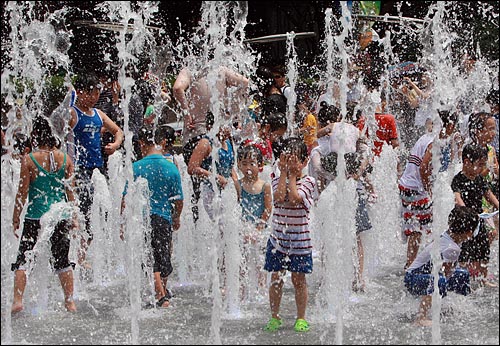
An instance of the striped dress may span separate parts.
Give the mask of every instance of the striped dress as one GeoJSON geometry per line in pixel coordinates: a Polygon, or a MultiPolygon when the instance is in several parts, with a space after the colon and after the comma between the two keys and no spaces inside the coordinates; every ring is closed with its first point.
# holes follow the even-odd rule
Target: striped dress
{"type": "MultiPolygon", "coordinates": [[[[307,255],[312,253],[312,245],[309,225],[310,221],[309,214],[317,195],[316,183],[314,177],[306,176],[297,181],[298,192],[303,201],[302,205],[292,205],[287,200],[283,203],[274,203],[272,222],[272,232],[270,236],[270,240],[274,248],[280,252],[289,255],[307,255]]],[[[272,182],[273,193],[278,187],[279,177],[275,177],[272,182]]]]}

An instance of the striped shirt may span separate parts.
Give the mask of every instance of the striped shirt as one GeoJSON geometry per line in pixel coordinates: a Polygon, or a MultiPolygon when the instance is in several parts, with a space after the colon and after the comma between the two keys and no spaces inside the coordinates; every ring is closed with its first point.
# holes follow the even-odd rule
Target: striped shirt
{"type": "MultiPolygon", "coordinates": [[[[297,181],[297,186],[298,192],[302,199],[302,205],[291,205],[287,200],[283,203],[274,203],[272,222],[272,232],[270,236],[270,240],[275,249],[280,252],[290,255],[309,255],[312,251],[312,245],[309,225],[310,221],[309,216],[310,210],[317,196],[316,182],[313,177],[307,176],[297,181]]],[[[272,182],[273,193],[277,190],[279,177],[275,177],[272,182]]]]}

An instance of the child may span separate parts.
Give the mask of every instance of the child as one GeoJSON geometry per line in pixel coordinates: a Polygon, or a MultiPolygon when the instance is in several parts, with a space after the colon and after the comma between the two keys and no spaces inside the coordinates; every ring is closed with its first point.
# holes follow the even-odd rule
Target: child
{"type": "MultiPolygon", "coordinates": [[[[482,201],[483,197],[498,210],[499,204],[497,199],[490,189],[485,179],[481,174],[486,164],[488,153],[487,148],[468,143],[463,149],[462,153],[463,169],[453,179],[451,187],[455,195],[456,204],[462,206],[466,206],[473,209],[476,214],[480,214],[483,212],[482,201]]],[[[463,244],[462,251],[459,261],[466,265],[472,277],[475,278],[481,276],[487,286],[491,284],[486,280],[488,271],[487,266],[489,260],[490,250],[490,243],[488,237],[488,232],[485,227],[484,221],[482,219],[478,235],[463,244]]]]}
{"type": "MultiPolygon", "coordinates": [[[[441,235],[439,244],[441,257],[443,261],[443,265],[442,270],[445,272],[440,274],[438,285],[440,293],[444,298],[448,289],[460,294],[465,295],[470,294],[470,281],[469,274],[465,269],[459,268],[453,270],[461,252],[461,243],[472,237],[479,220],[477,213],[471,208],[457,205],[451,212],[448,219],[449,229],[441,235]]],[[[423,326],[431,326],[433,321],[427,318],[427,314],[431,307],[432,303],[432,295],[434,288],[434,277],[432,274],[432,266],[431,253],[433,242],[424,248],[418,255],[406,271],[404,280],[406,288],[412,295],[423,295],[415,324],[423,326]]]]}
{"type": "MultiPolygon", "coordinates": [[[[420,137],[412,149],[402,176],[399,178],[399,188],[402,205],[401,212],[403,220],[402,227],[403,239],[408,242],[407,247],[407,259],[404,267],[407,268],[413,261],[418,253],[423,233],[431,234],[431,229],[433,212],[432,205],[433,166],[432,164],[433,160],[432,149],[433,145],[438,145],[438,141],[446,141],[451,137],[455,130],[455,126],[458,120],[457,114],[449,111],[444,111],[438,110],[439,115],[443,123],[442,129],[437,137],[432,133],[428,133],[420,137]]],[[[445,171],[448,167],[451,161],[451,143],[442,147],[439,157],[440,165],[439,172],[445,171]]]]}
{"type": "MultiPolygon", "coordinates": [[[[42,117],[36,117],[33,122],[32,138],[33,152],[23,157],[18,188],[13,216],[13,227],[14,235],[18,238],[17,232],[20,226],[20,219],[23,208],[29,195],[29,204],[25,217],[23,230],[16,262],[12,265],[12,269],[15,273],[14,286],[14,297],[11,312],[15,313],[24,310],[22,301],[26,283],[26,271],[27,253],[33,250],[37,242],[41,226],[40,220],[44,214],[48,212],[52,204],[62,201],[74,202],[73,188],[74,184],[72,177],[74,170],[73,162],[67,155],[57,148],[59,141],[53,136],[51,128],[47,119],[42,117]]],[[[77,311],[73,298],[73,270],[68,257],[70,245],[69,232],[76,222],[66,219],[58,222],[50,239],[54,271],[58,274],[64,293],[65,308],[71,312],[77,311]]]]}
{"type": "Polygon", "coordinates": [[[82,236],[78,259],[80,265],[88,267],[88,265],[85,261],[86,256],[86,252],[93,238],[93,234],[90,225],[90,212],[94,193],[91,180],[94,169],[99,169],[105,176],[104,165],[101,149],[101,132],[105,130],[109,131],[114,137],[114,142],[107,143],[103,149],[107,155],[111,155],[119,148],[123,141],[124,137],[122,130],[104,113],[94,107],[100,95],[99,82],[96,76],[92,74],[78,76],[74,84],[77,96],[75,103],[70,109],[71,117],[68,124],[72,131],[74,148],[74,158],[76,170],[76,184],[78,191],[81,212],[84,214],[86,236],[82,236]]]}
{"type": "Polygon", "coordinates": [[[171,126],[165,125],[160,125],[160,127],[164,128],[165,136],[165,145],[163,149],[163,153],[164,157],[172,163],[179,169],[179,166],[175,157],[173,153],[173,149],[172,149],[176,138],[175,131],[171,126]]]}
{"type": "MultiPolygon", "coordinates": [[[[271,185],[260,178],[259,173],[264,164],[262,155],[259,149],[253,146],[240,146],[237,152],[238,168],[243,173],[243,178],[237,181],[235,185],[238,196],[238,200],[242,208],[242,218],[248,227],[243,231],[247,231],[243,241],[245,257],[248,266],[250,260],[259,261],[258,251],[259,241],[259,235],[266,226],[272,210],[272,198],[271,185]],[[250,253],[255,255],[251,258],[250,253]]],[[[261,272],[261,266],[256,263],[257,276],[259,287],[264,287],[265,279],[261,272]]]]}
{"type": "Polygon", "coordinates": [[[269,290],[269,297],[272,316],[265,328],[266,331],[275,331],[281,327],[282,323],[279,313],[284,284],[283,277],[287,270],[291,272],[292,280],[295,290],[295,297],[297,309],[297,317],[294,328],[296,332],[305,332],[309,330],[309,325],[305,318],[308,295],[305,273],[311,273],[313,268],[312,253],[312,246],[309,228],[309,214],[317,195],[315,178],[301,174],[308,162],[307,147],[299,138],[286,138],[283,144],[283,150],[280,156],[279,163],[280,176],[274,178],[272,184],[273,188],[274,208],[272,223],[272,232],[268,241],[267,246],[265,265],[264,270],[272,272],[272,280],[269,290]]]}
{"type": "MultiPolygon", "coordinates": [[[[151,195],[150,200],[151,216],[151,244],[154,261],[153,270],[155,290],[158,307],[165,308],[169,306],[169,296],[167,288],[167,279],[173,270],[171,260],[172,231],[177,231],[180,227],[180,217],[183,207],[183,194],[180,175],[178,169],[171,163],[163,157],[161,149],[157,149],[159,145],[163,147],[166,135],[161,127],[154,131],[148,126],[144,126],[139,133],[139,141],[144,158],[133,163],[134,180],[141,176],[147,180],[151,195]]],[[[125,198],[122,197],[122,213],[125,206],[125,198]]],[[[121,239],[125,238],[121,229],[120,233],[121,239]]]]}

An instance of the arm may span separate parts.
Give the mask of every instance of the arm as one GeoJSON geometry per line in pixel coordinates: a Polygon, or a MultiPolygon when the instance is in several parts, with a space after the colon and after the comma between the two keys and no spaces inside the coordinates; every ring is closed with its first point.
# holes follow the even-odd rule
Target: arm
{"type": "Polygon", "coordinates": [[[422,162],[420,166],[420,172],[422,181],[424,188],[429,194],[430,195],[432,195],[432,182],[431,178],[432,174],[432,144],[430,144],[426,150],[426,151],[423,157],[422,162]]]}
{"type": "Polygon", "coordinates": [[[484,196],[487,201],[491,204],[498,210],[499,208],[499,202],[498,200],[491,190],[489,189],[485,194],[484,196]]]}
{"type": "Polygon", "coordinates": [[[454,268],[454,267],[453,263],[449,262],[444,262],[442,266],[444,273],[447,279],[448,278],[452,275],[454,268]]]}
{"type": "MultiPolygon", "coordinates": [[[[185,92],[189,87],[191,83],[191,75],[189,71],[185,68],[180,71],[180,72],[173,86],[173,93],[174,97],[179,104],[183,113],[184,121],[187,124],[191,124],[192,120],[189,114],[189,105],[186,96],[185,92]]],[[[189,127],[190,125],[186,125],[189,127]]]]}
{"type": "Polygon", "coordinates": [[[20,226],[20,216],[27,199],[29,189],[30,181],[30,166],[28,162],[28,155],[25,155],[22,159],[18,189],[16,196],[14,209],[13,214],[13,231],[16,238],[20,238],[16,233],[20,226]]]}
{"type": "Polygon", "coordinates": [[[175,200],[174,202],[173,200],[172,218],[172,222],[173,230],[176,231],[180,228],[180,216],[182,212],[183,208],[183,200],[175,200]]]}
{"type": "Polygon", "coordinates": [[[260,218],[262,220],[261,221],[257,227],[259,230],[263,229],[265,225],[269,219],[271,215],[272,209],[272,191],[271,186],[269,183],[265,183],[264,188],[264,210],[260,218]]]}
{"type": "Polygon", "coordinates": [[[287,184],[288,168],[287,164],[288,156],[285,154],[281,154],[278,164],[278,167],[281,173],[279,178],[277,187],[273,194],[273,199],[275,203],[284,203],[287,195],[287,184]]]}
{"type": "Polygon", "coordinates": [[[210,171],[206,170],[201,167],[203,160],[209,156],[211,152],[211,145],[208,139],[202,138],[197,144],[195,148],[188,164],[188,174],[198,176],[204,178],[208,178],[212,174],[210,171]]]}
{"type": "Polygon", "coordinates": [[[124,135],[122,130],[102,111],[98,110],[99,113],[103,121],[103,127],[108,131],[113,134],[114,138],[114,142],[107,144],[105,148],[104,147],[105,152],[109,155],[113,154],[120,146],[124,139],[124,135]]]}
{"type": "Polygon", "coordinates": [[[289,169],[288,195],[288,199],[291,204],[295,205],[299,205],[303,204],[303,199],[298,190],[297,183],[297,177],[300,177],[301,171],[301,167],[300,162],[295,155],[291,155],[288,161],[289,169]]]}
{"type": "Polygon", "coordinates": [[[465,204],[461,196],[461,193],[460,192],[456,192],[454,193],[455,199],[455,204],[458,206],[465,206],[465,204]]]}
{"type": "Polygon", "coordinates": [[[124,226],[123,219],[123,214],[125,207],[125,195],[123,195],[121,200],[120,217],[122,220],[122,222],[120,222],[120,228],[119,235],[120,233],[120,238],[123,242],[124,238],[124,229],[123,224],[124,226]]]}

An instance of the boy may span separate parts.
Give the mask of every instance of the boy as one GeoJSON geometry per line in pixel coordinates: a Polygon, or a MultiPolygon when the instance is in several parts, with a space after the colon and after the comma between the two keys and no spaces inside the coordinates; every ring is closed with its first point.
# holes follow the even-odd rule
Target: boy
{"type": "Polygon", "coordinates": [[[295,289],[295,297],[297,309],[297,317],[294,328],[296,332],[306,332],[310,329],[305,317],[308,295],[305,273],[311,273],[313,268],[312,253],[312,246],[309,228],[309,212],[317,196],[315,179],[309,176],[302,175],[302,171],[308,162],[307,147],[299,138],[287,138],[283,144],[283,150],[280,156],[279,163],[280,176],[273,179],[272,183],[274,202],[274,208],[272,220],[272,232],[268,241],[267,246],[265,265],[264,269],[272,273],[272,280],[269,290],[269,297],[272,317],[264,329],[268,331],[276,331],[282,324],[279,312],[284,281],[283,277],[287,270],[291,272],[292,282],[295,289]]]}
{"type": "MultiPolygon", "coordinates": [[[[153,270],[155,290],[158,307],[165,308],[169,306],[169,296],[167,288],[167,279],[173,270],[171,260],[172,230],[177,231],[180,227],[180,217],[183,207],[183,195],[180,175],[176,166],[164,157],[161,148],[165,146],[166,136],[165,127],[158,127],[155,132],[150,126],[143,126],[139,132],[139,138],[143,159],[133,163],[134,180],[141,176],[147,180],[150,192],[151,244],[154,261],[153,270]]],[[[125,206],[125,200],[123,196],[122,201],[122,212],[125,206]]],[[[123,240],[123,230],[119,233],[123,240]]]]}
{"type": "MultiPolygon", "coordinates": [[[[440,293],[444,298],[448,289],[460,294],[465,295],[470,294],[470,279],[468,271],[459,267],[453,270],[459,257],[461,250],[461,243],[471,238],[479,222],[479,215],[471,208],[457,205],[451,212],[448,219],[449,229],[441,235],[439,244],[441,257],[443,261],[443,268],[444,274],[440,272],[438,285],[440,293]]],[[[432,295],[434,288],[434,278],[432,271],[431,251],[434,243],[431,243],[422,250],[406,271],[404,280],[406,288],[412,295],[423,295],[420,305],[418,314],[415,323],[422,326],[431,326],[433,321],[427,318],[427,314],[431,307],[432,303],[432,295]]]]}
{"type": "Polygon", "coordinates": [[[74,150],[74,159],[76,170],[76,184],[78,191],[81,212],[85,215],[85,229],[87,233],[87,237],[82,237],[78,260],[80,265],[89,266],[85,262],[86,252],[93,238],[92,232],[90,228],[90,210],[92,205],[93,193],[93,188],[91,185],[91,180],[94,169],[99,169],[103,175],[105,174],[103,166],[104,162],[101,150],[101,135],[103,128],[114,136],[114,141],[105,145],[103,149],[107,155],[111,155],[119,148],[123,141],[124,137],[122,130],[102,111],[93,107],[98,101],[100,93],[99,81],[95,75],[91,74],[79,75],[74,84],[77,97],[75,104],[70,109],[71,117],[68,124],[72,131],[74,150]]]}
{"type": "MultiPolygon", "coordinates": [[[[477,215],[483,213],[482,201],[483,197],[498,210],[499,206],[498,200],[490,189],[485,179],[481,174],[486,164],[488,156],[488,148],[472,144],[468,144],[463,149],[462,153],[463,169],[453,179],[451,187],[455,195],[455,200],[457,205],[471,207],[477,215]]],[[[463,249],[459,261],[467,265],[468,270],[473,278],[482,276],[486,285],[488,285],[486,280],[487,274],[487,265],[489,260],[490,250],[490,243],[488,237],[488,232],[483,221],[481,221],[478,235],[463,244],[463,249]]]]}

